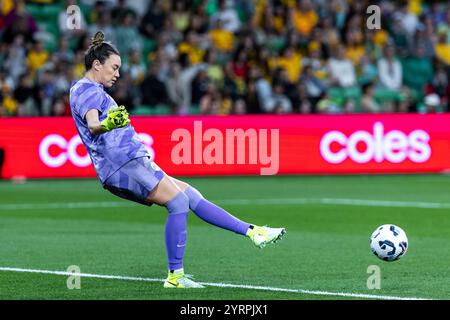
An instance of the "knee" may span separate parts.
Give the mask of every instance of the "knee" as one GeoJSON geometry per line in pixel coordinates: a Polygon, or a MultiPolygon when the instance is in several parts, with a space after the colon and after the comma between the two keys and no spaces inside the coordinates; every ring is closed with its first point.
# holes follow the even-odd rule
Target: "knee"
{"type": "Polygon", "coordinates": [[[200,192],[198,190],[191,186],[189,186],[184,192],[187,196],[189,200],[189,206],[192,210],[196,210],[195,209],[200,201],[200,200],[204,199],[204,198],[200,192]]]}
{"type": "Polygon", "coordinates": [[[189,213],[189,200],[188,196],[184,193],[180,192],[176,194],[174,198],[167,202],[166,206],[167,210],[168,208],[169,214],[189,213]]]}

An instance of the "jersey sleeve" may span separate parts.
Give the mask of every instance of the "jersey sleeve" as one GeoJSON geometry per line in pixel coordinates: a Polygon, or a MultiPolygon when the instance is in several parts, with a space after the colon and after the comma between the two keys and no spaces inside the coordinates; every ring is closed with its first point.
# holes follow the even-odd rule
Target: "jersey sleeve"
{"type": "Polygon", "coordinates": [[[81,118],[84,119],[87,112],[92,109],[97,109],[101,113],[103,112],[102,107],[103,101],[105,98],[104,92],[100,88],[95,86],[91,86],[80,95],[76,104],[77,111],[81,118]]]}

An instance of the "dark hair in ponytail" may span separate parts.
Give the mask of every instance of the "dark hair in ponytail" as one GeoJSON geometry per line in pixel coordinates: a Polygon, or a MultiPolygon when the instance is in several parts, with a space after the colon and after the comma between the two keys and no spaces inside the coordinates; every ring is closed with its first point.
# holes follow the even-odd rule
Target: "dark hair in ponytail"
{"type": "Polygon", "coordinates": [[[120,55],[118,50],[109,42],[105,41],[105,36],[103,32],[97,31],[92,39],[92,43],[85,54],[85,66],[86,70],[91,70],[94,60],[99,60],[102,65],[106,60],[107,60],[109,56],[113,54],[120,55]]]}

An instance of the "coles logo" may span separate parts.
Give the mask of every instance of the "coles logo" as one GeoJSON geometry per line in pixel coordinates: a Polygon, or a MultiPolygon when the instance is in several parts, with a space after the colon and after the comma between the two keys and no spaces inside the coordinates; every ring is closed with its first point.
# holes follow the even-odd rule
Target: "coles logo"
{"type": "Polygon", "coordinates": [[[373,131],[371,132],[361,130],[355,132],[348,136],[339,131],[330,131],[323,136],[320,142],[320,152],[322,156],[328,163],[335,164],[341,163],[348,158],[357,163],[362,164],[372,161],[379,163],[386,161],[392,163],[400,163],[408,159],[415,163],[422,163],[428,161],[431,156],[430,137],[428,133],[422,130],[415,130],[407,134],[398,130],[392,130],[386,133],[382,122],[376,122],[373,126],[373,131]]]}
{"type": "MultiPolygon", "coordinates": [[[[89,154],[80,155],[78,152],[78,147],[83,144],[79,135],[74,136],[68,141],[62,136],[58,134],[50,134],[43,138],[39,145],[39,157],[43,163],[52,168],[57,168],[63,166],[68,161],[77,167],[87,167],[92,163],[89,154]],[[51,148],[53,152],[50,151],[51,148]]],[[[139,136],[147,150],[150,154],[152,159],[154,159],[154,150],[150,147],[153,143],[153,138],[149,135],[144,133],[140,133],[139,136]]]]}

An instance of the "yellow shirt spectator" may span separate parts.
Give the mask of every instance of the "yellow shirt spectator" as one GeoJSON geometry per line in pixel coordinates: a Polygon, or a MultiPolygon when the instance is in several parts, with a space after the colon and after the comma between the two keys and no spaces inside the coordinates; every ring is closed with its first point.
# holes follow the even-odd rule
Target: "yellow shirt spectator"
{"type": "Polygon", "coordinates": [[[44,65],[47,60],[48,60],[49,54],[48,52],[44,50],[38,49],[37,50],[33,49],[29,53],[27,57],[27,63],[31,70],[31,71],[35,71],[37,70],[44,65]]]}
{"type": "Polygon", "coordinates": [[[294,27],[298,32],[304,35],[310,35],[311,32],[315,25],[317,24],[318,20],[318,16],[314,10],[310,10],[306,12],[303,12],[299,10],[295,10],[293,13],[292,19],[294,27]]]}
{"type": "Polygon", "coordinates": [[[374,43],[379,46],[383,46],[386,45],[389,37],[389,35],[386,31],[381,29],[382,30],[377,30],[374,35],[373,40],[374,43]]]}
{"type": "Polygon", "coordinates": [[[233,48],[235,39],[233,33],[230,32],[224,29],[212,29],[209,34],[212,42],[215,48],[216,48],[223,51],[231,51],[233,48]]]}
{"type": "Polygon", "coordinates": [[[346,48],[346,57],[351,60],[354,65],[360,64],[359,63],[360,61],[362,56],[365,54],[365,47],[361,45],[357,45],[359,46],[350,46],[346,48]]]}
{"type": "Polygon", "coordinates": [[[271,69],[280,68],[286,70],[288,77],[289,81],[293,83],[299,80],[302,67],[301,59],[301,55],[296,52],[292,52],[279,57],[280,58],[269,59],[269,65],[271,69]]]}
{"type": "Polygon", "coordinates": [[[77,79],[80,79],[84,77],[85,69],[85,65],[82,63],[77,63],[79,64],[75,64],[75,66],[73,68],[74,77],[77,79]]]}
{"type": "Polygon", "coordinates": [[[6,110],[7,110],[8,114],[15,114],[17,109],[17,102],[12,96],[8,95],[3,98],[3,105],[6,110]]]}
{"type": "Polygon", "coordinates": [[[267,4],[267,0],[257,0],[255,4],[255,11],[252,18],[255,24],[259,26],[261,26],[264,18],[264,12],[266,8],[267,4]]]}
{"type": "Polygon", "coordinates": [[[224,75],[223,68],[219,65],[211,65],[208,67],[207,74],[208,78],[215,83],[220,87],[221,87],[223,83],[224,75]]]}
{"type": "Polygon", "coordinates": [[[273,19],[273,26],[276,31],[280,33],[282,33],[285,29],[285,25],[283,17],[278,16],[274,16],[273,19]]]}
{"type": "Polygon", "coordinates": [[[172,13],[172,20],[175,30],[182,32],[187,29],[189,25],[189,21],[190,17],[188,13],[186,12],[182,12],[180,13],[172,13]]]}
{"type": "Polygon", "coordinates": [[[417,16],[421,16],[420,15],[422,12],[422,1],[420,0],[410,0],[408,3],[408,11],[412,13],[417,16]]]}
{"type": "Polygon", "coordinates": [[[186,54],[188,55],[189,60],[191,64],[197,64],[201,62],[202,62],[205,52],[204,50],[195,46],[194,46],[187,42],[181,42],[178,47],[178,51],[179,55],[186,54]]]}
{"type": "Polygon", "coordinates": [[[14,6],[13,0],[2,0],[4,1],[0,1],[1,7],[1,12],[3,16],[9,15],[8,14],[13,8],[13,4],[14,6]]]}
{"type": "Polygon", "coordinates": [[[437,43],[435,46],[435,51],[437,58],[443,62],[447,65],[450,66],[450,44],[448,43],[437,43]]]}

